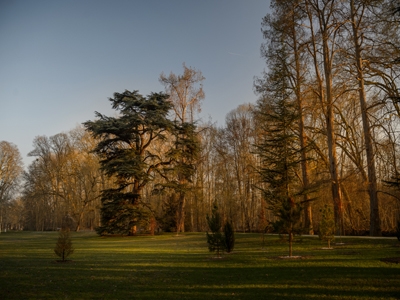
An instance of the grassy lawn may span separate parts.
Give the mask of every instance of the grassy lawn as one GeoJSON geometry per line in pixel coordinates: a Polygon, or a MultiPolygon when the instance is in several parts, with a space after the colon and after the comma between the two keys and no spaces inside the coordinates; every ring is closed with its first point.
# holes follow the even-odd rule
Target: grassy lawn
{"type": "Polygon", "coordinates": [[[268,236],[266,242],[267,251],[261,251],[259,234],[236,234],[236,245],[233,253],[228,255],[223,259],[210,259],[216,255],[208,252],[205,233],[187,233],[179,237],[168,234],[157,236],[102,238],[91,232],[71,233],[75,254],[71,255],[72,263],[53,263],[58,259],[54,254],[53,250],[58,236],[57,232],[14,232],[0,234],[0,299],[220,299],[400,299],[400,264],[381,263],[380,258],[391,257],[400,257],[400,248],[392,246],[397,244],[397,240],[348,238],[343,239],[347,244],[332,250],[323,250],[317,249],[325,246],[317,238],[305,237],[298,238],[294,245],[294,255],[305,255],[307,259],[274,259],[274,257],[288,254],[288,245],[276,236],[268,236]]]}

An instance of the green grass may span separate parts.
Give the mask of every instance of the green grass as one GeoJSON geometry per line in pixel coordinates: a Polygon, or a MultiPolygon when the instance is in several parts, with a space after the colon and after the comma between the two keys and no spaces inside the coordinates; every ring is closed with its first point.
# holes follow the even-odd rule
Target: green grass
{"type": "Polygon", "coordinates": [[[400,248],[393,247],[397,240],[355,239],[344,239],[346,243],[352,243],[333,250],[318,250],[324,246],[318,239],[309,237],[299,237],[294,245],[294,255],[307,255],[307,259],[295,260],[272,259],[272,257],[288,254],[288,245],[279,240],[277,236],[268,236],[266,243],[268,251],[261,251],[259,234],[236,234],[236,245],[233,254],[227,255],[222,260],[212,259],[215,255],[208,252],[205,233],[186,233],[179,238],[168,234],[157,236],[100,238],[95,233],[83,232],[71,234],[75,252],[71,257],[73,263],[53,263],[58,259],[53,252],[58,233],[54,232],[14,232],[0,234],[0,299],[205,299],[396,299],[400,299],[400,265],[384,263],[379,260],[386,257],[400,257],[400,248]]]}

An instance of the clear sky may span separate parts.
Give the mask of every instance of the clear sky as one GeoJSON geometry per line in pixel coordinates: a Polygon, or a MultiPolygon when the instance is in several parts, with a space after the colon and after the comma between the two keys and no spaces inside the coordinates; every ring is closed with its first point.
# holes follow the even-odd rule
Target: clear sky
{"type": "Polygon", "coordinates": [[[116,0],[112,1],[96,0],[0,0],[0,139],[17,144],[26,165],[33,159],[26,157],[32,149],[32,142],[35,136],[42,135],[51,136],[58,133],[68,131],[84,121],[94,120],[94,110],[109,115],[114,114],[107,99],[115,92],[122,92],[126,89],[139,91],[143,95],[164,90],[158,80],[161,72],[179,74],[183,72],[182,63],[202,71],[205,78],[204,85],[205,95],[200,116],[204,120],[211,118],[220,125],[224,124],[225,115],[240,104],[257,101],[253,91],[253,76],[259,76],[266,66],[259,54],[262,41],[261,26],[262,17],[269,12],[269,0],[116,0]]]}

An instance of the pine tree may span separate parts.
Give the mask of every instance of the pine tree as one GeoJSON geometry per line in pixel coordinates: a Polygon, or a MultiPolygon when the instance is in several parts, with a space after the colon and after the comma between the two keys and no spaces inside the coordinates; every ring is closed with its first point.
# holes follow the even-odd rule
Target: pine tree
{"type": "Polygon", "coordinates": [[[334,240],[335,228],[335,224],[334,215],[331,209],[331,208],[326,205],[325,206],[322,216],[322,219],[319,224],[319,236],[320,240],[327,241],[328,243],[328,248],[330,248],[330,242],[334,240]]]}
{"type": "Polygon", "coordinates": [[[258,152],[262,160],[262,164],[259,171],[262,181],[266,186],[263,190],[263,196],[268,207],[279,220],[273,225],[281,232],[289,235],[289,256],[292,256],[292,247],[293,235],[301,233],[301,212],[302,210],[301,203],[295,199],[302,192],[300,185],[297,180],[296,171],[299,167],[301,162],[300,153],[300,148],[295,130],[299,115],[296,111],[296,104],[293,100],[292,93],[287,83],[289,79],[287,72],[287,58],[284,46],[276,51],[277,58],[275,62],[271,63],[270,72],[268,75],[267,88],[258,103],[258,115],[263,133],[261,142],[258,146],[258,152]]]}
{"type": "Polygon", "coordinates": [[[172,105],[167,100],[169,96],[162,93],[153,93],[145,98],[136,91],[131,92],[126,90],[123,94],[115,93],[114,98],[110,98],[113,109],[119,110],[119,117],[108,117],[96,112],[98,120],[85,122],[84,125],[99,142],[94,151],[100,158],[101,168],[110,178],[115,178],[115,188],[106,189],[102,191],[101,200],[102,204],[101,211],[101,227],[97,230],[99,234],[125,234],[134,235],[136,231],[136,226],[140,224],[146,224],[151,216],[148,206],[142,201],[141,193],[146,184],[153,180],[155,170],[172,162],[163,160],[158,154],[152,151],[150,146],[157,140],[166,140],[166,132],[173,130],[173,124],[167,117],[172,105]]]}
{"type": "Polygon", "coordinates": [[[72,246],[72,242],[70,238],[70,233],[69,229],[61,229],[59,233],[59,237],[57,241],[56,246],[54,250],[55,254],[61,258],[64,263],[66,259],[66,258],[75,252],[72,246]]]}
{"type": "Polygon", "coordinates": [[[207,222],[211,233],[207,232],[206,231],[207,238],[207,242],[209,245],[209,251],[212,252],[217,251],[217,257],[220,257],[220,252],[224,250],[225,248],[225,240],[223,235],[221,231],[221,219],[220,215],[218,211],[218,206],[216,201],[215,201],[213,206],[211,218],[208,214],[207,216],[207,222]]]}
{"type": "Polygon", "coordinates": [[[235,236],[233,227],[231,222],[229,221],[227,221],[224,226],[224,232],[225,248],[227,253],[231,253],[234,248],[235,242],[235,236]]]}

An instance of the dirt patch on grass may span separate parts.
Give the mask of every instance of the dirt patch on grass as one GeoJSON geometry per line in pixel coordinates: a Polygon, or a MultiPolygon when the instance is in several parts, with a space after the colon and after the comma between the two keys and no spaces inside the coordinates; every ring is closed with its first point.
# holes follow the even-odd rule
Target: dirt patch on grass
{"type": "Polygon", "coordinates": [[[337,248],[329,247],[331,248],[325,247],[321,247],[323,248],[315,248],[312,250],[333,250],[337,248]]]}
{"type": "Polygon", "coordinates": [[[392,257],[390,258],[385,258],[381,259],[382,262],[391,263],[396,263],[396,264],[400,263],[400,257],[392,257]]]}
{"type": "Polygon", "coordinates": [[[269,257],[269,259],[282,260],[294,260],[303,259],[307,259],[313,257],[310,255],[302,256],[298,255],[295,255],[291,256],[277,256],[269,257]]]}
{"type": "Polygon", "coordinates": [[[221,256],[219,257],[209,257],[208,260],[225,260],[229,259],[229,258],[221,256]]]}

